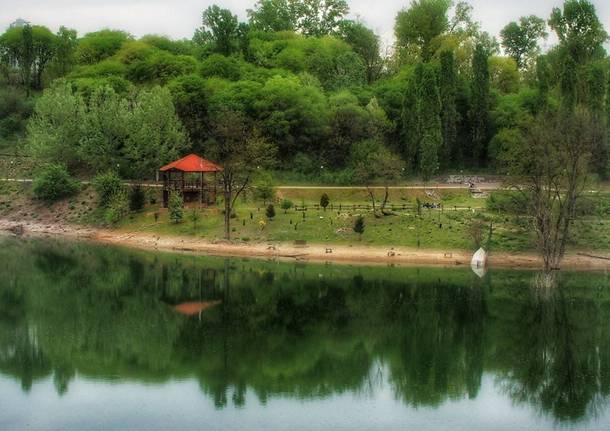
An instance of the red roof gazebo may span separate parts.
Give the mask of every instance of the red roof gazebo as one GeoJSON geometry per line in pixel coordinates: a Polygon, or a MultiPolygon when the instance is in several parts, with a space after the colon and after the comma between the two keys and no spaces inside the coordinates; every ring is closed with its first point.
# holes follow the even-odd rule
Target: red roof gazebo
{"type": "Polygon", "coordinates": [[[216,173],[224,170],[220,166],[195,154],[191,154],[160,168],[160,172],[163,174],[163,199],[164,207],[168,207],[169,196],[171,192],[178,191],[184,196],[185,200],[194,200],[193,197],[198,196],[201,203],[211,204],[216,202],[217,186],[216,173]],[[214,173],[213,184],[211,185],[205,181],[205,174],[214,173]]]}

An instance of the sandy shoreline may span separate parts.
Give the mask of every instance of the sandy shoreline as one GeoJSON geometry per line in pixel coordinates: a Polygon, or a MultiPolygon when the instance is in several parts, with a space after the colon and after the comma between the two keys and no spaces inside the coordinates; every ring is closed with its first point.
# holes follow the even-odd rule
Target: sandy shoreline
{"type": "MultiPolygon", "coordinates": [[[[464,250],[425,250],[402,247],[392,247],[309,244],[302,248],[289,243],[231,243],[222,241],[214,242],[199,238],[162,235],[148,233],[101,229],[71,225],[13,221],[0,218],[0,231],[27,236],[51,236],[92,241],[99,243],[125,246],[150,251],[162,251],[219,256],[256,258],[311,262],[332,262],[348,264],[376,265],[433,266],[453,267],[469,265],[472,253],[464,250]]],[[[533,253],[510,253],[498,252],[492,253],[488,262],[490,267],[535,269],[540,268],[540,259],[533,253]]],[[[610,268],[610,254],[591,252],[582,254],[571,254],[566,256],[562,268],[567,269],[592,270],[604,270],[610,268]]]]}

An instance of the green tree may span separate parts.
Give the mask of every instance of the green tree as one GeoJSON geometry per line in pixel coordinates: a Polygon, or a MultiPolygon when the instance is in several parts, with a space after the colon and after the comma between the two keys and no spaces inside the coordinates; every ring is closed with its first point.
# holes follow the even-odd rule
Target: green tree
{"type": "Polygon", "coordinates": [[[274,205],[273,204],[269,204],[266,209],[265,213],[267,218],[271,220],[274,219],[276,214],[274,205]]]}
{"type": "Polygon", "coordinates": [[[603,45],[608,39],[608,35],[596,12],[595,6],[589,0],[565,0],[562,10],[557,7],[553,9],[549,22],[549,26],[555,31],[560,42],[560,46],[566,51],[566,55],[572,58],[575,63],[580,65],[585,63],[592,59],[600,59],[606,54],[603,45]]]}
{"type": "Polygon", "coordinates": [[[473,162],[478,165],[483,162],[486,154],[486,148],[489,137],[490,86],[490,79],[488,59],[488,54],[482,45],[476,45],[472,63],[471,100],[471,108],[469,114],[471,126],[471,146],[469,154],[473,162]]]}
{"type": "Polygon", "coordinates": [[[294,207],[294,203],[291,200],[287,199],[283,199],[281,203],[281,207],[286,215],[287,211],[294,207]]]}
{"type": "Polygon", "coordinates": [[[123,187],[115,191],[115,193],[110,197],[110,200],[104,212],[104,218],[106,223],[110,225],[116,224],[122,219],[129,213],[129,197],[126,189],[123,187]]]}
{"type": "MultiPolygon", "coordinates": [[[[586,84],[586,88],[587,98],[586,105],[594,121],[605,126],[606,117],[605,119],[606,108],[607,78],[606,73],[607,65],[598,63],[591,63],[587,69],[586,84]]],[[[593,167],[596,173],[605,178],[608,173],[608,143],[604,130],[603,139],[596,140],[597,146],[592,149],[594,155],[593,162],[593,167]]]]}
{"type": "Polygon", "coordinates": [[[397,15],[394,29],[398,46],[405,49],[415,48],[424,61],[428,61],[433,55],[432,41],[437,37],[446,32],[449,28],[450,21],[447,15],[452,4],[452,0],[413,0],[409,8],[401,10],[397,15]]]}
{"type": "Polygon", "coordinates": [[[330,202],[330,201],[329,197],[327,193],[323,193],[320,199],[320,205],[324,210],[325,211],[328,206],[330,202]]]}
{"type": "Polygon", "coordinates": [[[599,124],[583,108],[572,111],[561,110],[557,113],[544,113],[528,126],[525,138],[511,147],[502,157],[511,179],[511,185],[519,190],[528,204],[527,208],[537,235],[537,245],[544,262],[544,269],[546,273],[559,268],[569,242],[571,228],[576,215],[577,205],[587,190],[592,152],[601,136],[599,124]]]}
{"type": "Polygon", "coordinates": [[[441,166],[447,168],[452,161],[455,162],[461,158],[460,149],[457,144],[457,127],[459,115],[457,109],[457,73],[455,67],[453,51],[442,51],[440,61],[441,59],[439,82],[439,91],[441,99],[441,116],[443,143],[440,153],[441,159],[441,166]]]}
{"type": "Polygon", "coordinates": [[[360,56],[366,69],[366,80],[368,84],[372,84],[380,77],[383,67],[383,61],[380,54],[380,41],[378,36],[370,29],[360,22],[348,20],[344,20],[340,25],[339,30],[339,36],[352,47],[355,52],[360,56]]]}
{"type": "Polygon", "coordinates": [[[32,190],[37,198],[52,202],[64,197],[70,196],[76,193],[79,187],[79,183],[73,179],[68,172],[67,168],[63,165],[59,164],[49,164],[40,170],[34,179],[32,190]]]}
{"type": "Polygon", "coordinates": [[[37,101],[34,114],[28,125],[28,147],[33,155],[48,161],[64,163],[72,167],[82,161],[94,172],[118,169],[125,177],[136,179],[150,178],[158,167],[177,157],[187,148],[188,139],[176,114],[169,91],[158,87],[140,91],[129,100],[118,94],[110,87],[103,86],[94,90],[87,102],[66,83],[60,81],[50,89],[37,101]]]}
{"type": "Polygon", "coordinates": [[[89,33],[79,40],[75,55],[77,62],[81,64],[92,64],[97,63],[112,56],[119,51],[124,42],[134,39],[126,32],[115,30],[102,30],[97,32],[89,33]]]}
{"type": "Polygon", "coordinates": [[[93,186],[98,195],[99,206],[103,208],[108,207],[114,195],[122,191],[124,187],[123,183],[120,177],[116,172],[111,170],[105,173],[98,174],[93,178],[92,183],[93,186]]]}
{"type": "Polygon", "coordinates": [[[369,115],[366,109],[360,106],[357,98],[348,91],[344,90],[329,97],[329,125],[330,129],[328,145],[326,147],[324,153],[325,158],[332,167],[337,167],[344,166],[347,160],[347,156],[353,143],[366,138],[368,133],[367,124],[369,119],[369,115]]]}
{"type": "Polygon", "coordinates": [[[519,18],[519,23],[513,21],[504,27],[501,32],[502,45],[508,55],[515,59],[517,65],[520,69],[525,67],[528,60],[534,58],[539,52],[539,39],[547,37],[546,24],[544,20],[533,15],[519,18]]]}
{"type": "Polygon", "coordinates": [[[168,205],[169,218],[172,223],[177,224],[182,222],[184,213],[184,203],[182,195],[178,192],[171,192],[170,195],[168,205]]]}
{"type": "Polygon", "coordinates": [[[31,88],[42,89],[42,85],[43,75],[47,67],[55,55],[56,50],[57,38],[48,28],[41,26],[31,26],[28,24],[22,27],[17,27],[9,28],[0,38],[0,54],[9,65],[18,68],[22,84],[27,88],[31,88]]]}
{"type": "Polygon", "coordinates": [[[265,32],[296,31],[299,19],[298,1],[292,0],[258,0],[253,9],[248,9],[249,22],[253,29],[265,32]]]}
{"type": "Polygon", "coordinates": [[[155,87],[149,90],[141,90],[130,107],[127,134],[124,138],[124,147],[121,155],[127,160],[128,166],[126,171],[131,179],[150,179],[159,167],[179,157],[189,146],[187,135],[176,113],[169,90],[165,88],[155,87]]]}
{"type": "Polygon", "coordinates": [[[415,168],[418,160],[419,147],[421,139],[420,117],[418,109],[423,70],[423,65],[419,64],[415,68],[414,72],[409,75],[407,79],[402,106],[401,119],[401,133],[400,146],[403,157],[407,162],[410,168],[415,168]]]}
{"type": "Polygon", "coordinates": [[[353,229],[355,233],[359,234],[359,239],[361,239],[363,234],[365,231],[365,226],[364,217],[361,215],[356,218],[353,229]]]}
{"type": "Polygon", "coordinates": [[[247,11],[252,29],[267,32],[290,31],[297,31],[305,35],[318,37],[336,34],[345,15],[349,12],[349,8],[345,0],[258,0],[254,8],[247,11]]]}
{"type": "Polygon", "coordinates": [[[189,135],[190,140],[193,146],[193,150],[197,152],[203,152],[204,148],[204,143],[208,135],[208,103],[209,93],[204,79],[197,75],[188,75],[172,80],[167,86],[172,96],[176,112],[189,135]]]}
{"type": "Polygon", "coordinates": [[[349,11],[348,3],[344,0],[301,0],[296,6],[298,13],[298,29],[304,34],[308,36],[315,36],[319,37],[323,36],[336,34],[339,30],[339,26],[344,17],[349,11]]]}
{"type": "Polygon", "coordinates": [[[137,212],[142,210],[145,205],[146,197],[145,192],[142,186],[138,184],[132,186],[129,192],[129,210],[133,212],[137,212]]]}
{"type": "Polygon", "coordinates": [[[201,219],[201,214],[198,208],[192,208],[189,213],[188,217],[192,224],[193,230],[197,230],[197,225],[201,219]]]}
{"type": "Polygon", "coordinates": [[[237,16],[233,14],[230,10],[221,8],[216,5],[212,5],[205,10],[202,15],[202,27],[197,30],[194,39],[197,42],[201,44],[211,44],[214,51],[224,55],[229,55],[234,52],[237,48],[238,29],[239,23],[237,16]]]}
{"type": "Polygon", "coordinates": [[[381,213],[385,215],[385,209],[389,199],[389,188],[392,183],[400,178],[404,169],[404,163],[400,157],[379,142],[369,140],[358,143],[354,148],[351,158],[351,164],[354,171],[354,180],[359,184],[365,185],[372,205],[375,217],[378,217],[377,210],[377,199],[375,186],[379,184],[383,185],[384,193],[380,209],[381,213]]]}
{"type": "Polygon", "coordinates": [[[260,122],[261,132],[277,145],[278,151],[278,157],[282,160],[291,160],[298,150],[319,151],[318,143],[323,140],[327,133],[328,117],[328,109],[327,102],[321,89],[311,86],[304,86],[295,78],[284,78],[277,76],[268,80],[261,89],[258,100],[254,101],[253,106],[256,117],[260,122]]]}
{"type": "Polygon", "coordinates": [[[34,113],[27,126],[27,146],[29,151],[34,157],[48,162],[65,164],[69,167],[74,167],[80,160],[79,146],[81,139],[84,135],[84,126],[85,104],[81,96],[74,93],[71,87],[67,82],[59,81],[45,91],[35,104],[34,113]]]}
{"type": "Polygon", "coordinates": [[[551,85],[551,73],[546,56],[538,56],[536,63],[536,85],[538,92],[538,105],[539,109],[544,109],[548,106],[548,101],[549,93],[551,85]]]}
{"type": "Polygon", "coordinates": [[[56,54],[52,64],[53,71],[56,76],[61,77],[66,76],[72,69],[75,63],[75,54],[78,43],[77,34],[76,30],[71,29],[61,26],[56,35],[56,54]]]}
{"type": "Polygon", "coordinates": [[[422,74],[422,78],[418,103],[418,111],[421,134],[421,140],[419,152],[419,167],[424,181],[427,182],[439,170],[439,152],[442,148],[443,142],[441,115],[441,103],[435,70],[431,65],[425,65],[422,74]]]}
{"type": "Polygon", "coordinates": [[[262,200],[264,205],[265,203],[274,201],[276,197],[276,193],[275,184],[272,177],[269,173],[266,172],[258,175],[254,182],[254,194],[256,198],[262,200]]]}
{"type": "Polygon", "coordinates": [[[224,202],[224,211],[225,237],[228,241],[231,236],[230,222],[236,200],[250,184],[253,176],[257,170],[271,165],[274,160],[276,148],[271,145],[252,128],[241,113],[228,110],[218,112],[213,122],[214,126],[212,133],[214,139],[212,153],[224,170],[220,173],[224,202]]]}

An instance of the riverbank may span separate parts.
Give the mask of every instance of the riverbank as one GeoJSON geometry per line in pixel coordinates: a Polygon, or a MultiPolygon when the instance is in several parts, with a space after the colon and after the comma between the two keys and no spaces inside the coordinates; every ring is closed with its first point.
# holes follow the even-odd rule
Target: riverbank
{"type": "MultiPolygon", "coordinates": [[[[0,219],[0,231],[28,237],[62,237],[128,247],[151,251],[160,251],[220,256],[256,258],[309,262],[333,262],[345,264],[380,265],[432,266],[452,267],[469,265],[472,253],[467,250],[442,250],[416,249],[404,247],[388,247],[322,244],[308,244],[301,246],[283,242],[237,243],[222,241],[211,241],[193,237],[155,234],[118,230],[101,229],[63,224],[47,224],[32,222],[18,222],[0,219]]],[[[490,254],[489,267],[532,269],[540,268],[540,260],[534,253],[515,253],[500,252],[490,254]]],[[[584,253],[566,255],[563,265],[563,269],[593,270],[604,270],[610,268],[610,253],[584,253]]]]}

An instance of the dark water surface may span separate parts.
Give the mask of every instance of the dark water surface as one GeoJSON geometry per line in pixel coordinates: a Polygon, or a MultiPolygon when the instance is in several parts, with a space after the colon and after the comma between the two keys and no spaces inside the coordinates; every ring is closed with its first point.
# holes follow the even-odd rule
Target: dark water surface
{"type": "Polygon", "coordinates": [[[534,272],[492,271],[482,281],[466,269],[363,268],[234,260],[139,252],[81,243],[0,238],[0,430],[403,430],[545,430],[549,429],[610,430],[610,281],[607,273],[571,273],[562,275],[561,287],[551,292],[533,288],[534,272]]]}

